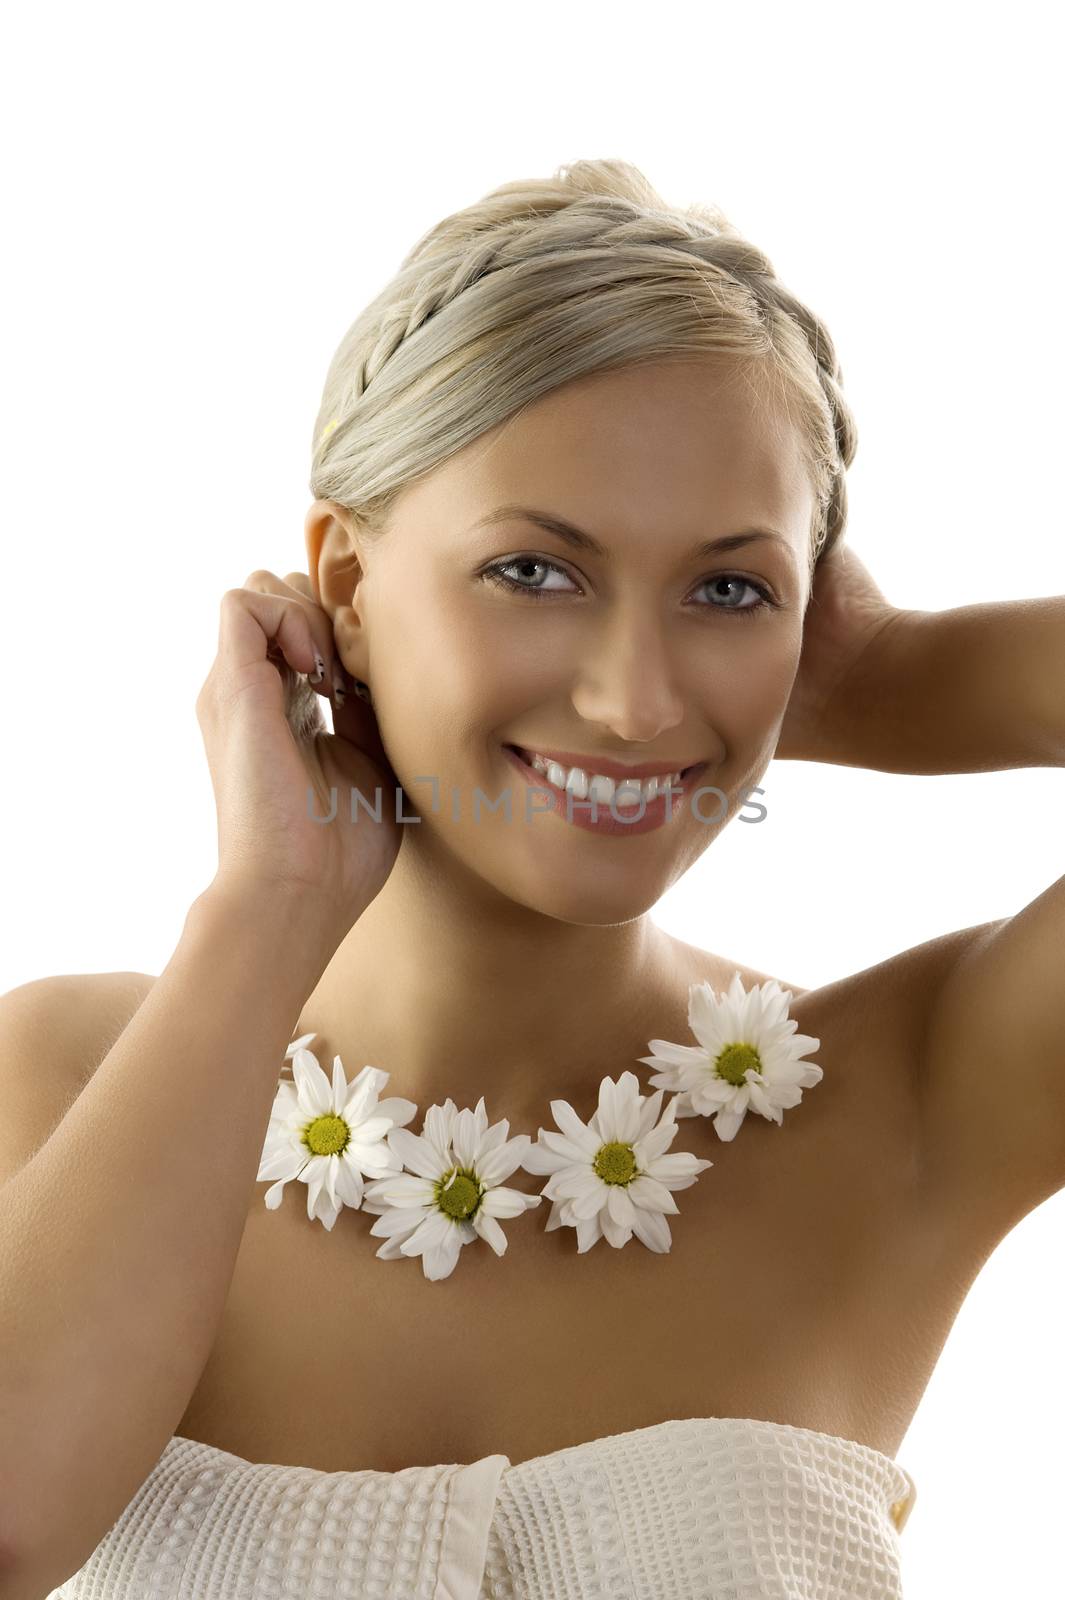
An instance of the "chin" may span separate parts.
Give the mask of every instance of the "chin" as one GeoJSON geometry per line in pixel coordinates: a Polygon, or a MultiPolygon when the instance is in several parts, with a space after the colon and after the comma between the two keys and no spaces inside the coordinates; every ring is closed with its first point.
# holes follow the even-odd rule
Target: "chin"
{"type": "Polygon", "coordinates": [[[601,864],[589,865],[588,873],[560,872],[553,883],[549,872],[542,872],[532,881],[496,880],[497,889],[513,901],[554,920],[575,926],[596,927],[616,926],[639,918],[655,906],[669,885],[657,881],[651,886],[629,866],[617,865],[608,871],[601,864]]]}

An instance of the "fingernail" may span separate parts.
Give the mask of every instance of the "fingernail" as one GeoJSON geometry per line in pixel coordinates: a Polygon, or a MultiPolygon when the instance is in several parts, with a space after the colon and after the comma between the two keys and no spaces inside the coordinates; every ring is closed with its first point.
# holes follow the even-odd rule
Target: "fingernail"
{"type": "Polygon", "coordinates": [[[312,684],[317,685],[321,683],[323,679],[325,670],[325,664],[323,659],[316,651],[315,656],[316,669],[315,673],[309,675],[308,681],[312,684]]]}

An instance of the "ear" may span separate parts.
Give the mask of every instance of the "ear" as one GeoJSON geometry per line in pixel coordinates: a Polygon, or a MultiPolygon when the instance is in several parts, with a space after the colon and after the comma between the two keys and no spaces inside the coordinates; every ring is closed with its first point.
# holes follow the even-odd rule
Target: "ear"
{"type": "Polygon", "coordinates": [[[364,616],[359,604],[359,590],[364,574],[361,541],[356,519],[349,509],[329,500],[316,500],[309,509],[305,521],[305,540],[312,599],[329,615],[333,624],[336,647],[344,667],[353,678],[367,680],[369,672],[369,657],[364,616]]]}

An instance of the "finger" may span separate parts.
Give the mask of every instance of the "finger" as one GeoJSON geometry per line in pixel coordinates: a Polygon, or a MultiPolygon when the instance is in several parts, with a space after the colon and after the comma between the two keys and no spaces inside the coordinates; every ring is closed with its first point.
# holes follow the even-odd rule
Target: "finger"
{"type": "MultiPolygon", "coordinates": [[[[329,663],[329,669],[321,684],[311,686],[324,697],[332,698],[334,705],[341,704],[346,697],[354,694],[354,681],[340,662],[330,621],[330,633],[333,640],[334,653],[329,663]],[[334,694],[333,690],[339,690],[339,698],[334,694]]],[[[301,572],[289,572],[283,581],[287,586],[328,617],[317,598],[309,575],[301,572]]]]}
{"type": "MultiPolygon", "coordinates": [[[[319,606],[309,591],[310,581],[306,574],[292,573],[283,580],[267,569],[255,569],[245,581],[244,587],[253,592],[279,596],[297,603],[306,613],[316,650],[323,663],[321,678],[316,681],[317,667],[313,663],[307,685],[324,698],[332,700],[334,695],[334,671],[344,672],[336,647],[332,621],[328,614],[319,606]],[[289,583],[290,578],[300,582],[289,583]]],[[[342,676],[341,682],[346,691],[351,692],[350,682],[345,684],[342,676]]]]}
{"type": "Polygon", "coordinates": [[[262,660],[265,655],[276,661],[280,657],[296,674],[313,670],[316,643],[304,609],[293,601],[244,588],[228,590],[223,596],[220,607],[218,658],[224,669],[242,669],[262,660]]]}
{"type": "Polygon", "coordinates": [[[299,572],[287,573],[284,581],[314,603],[318,604],[309,575],[299,572]]]}
{"type": "Polygon", "coordinates": [[[381,739],[379,724],[373,707],[359,696],[351,692],[342,704],[332,703],[333,728],[336,735],[348,740],[371,755],[388,771],[392,769],[381,739]]]}
{"type": "MultiPolygon", "coordinates": [[[[311,685],[324,697],[331,698],[335,707],[339,708],[349,698],[359,699],[354,693],[354,680],[341,661],[335,645],[335,637],[332,633],[332,624],[330,619],[330,632],[333,639],[333,655],[327,675],[320,685],[311,685]],[[339,687],[340,697],[334,696],[331,691],[339,687]]],[[[329,617],[316,598],[311,580],[308,574],[300,572],[291,572],[285,575],[284,583],[303,597],[326,617],[329,617]]]]}

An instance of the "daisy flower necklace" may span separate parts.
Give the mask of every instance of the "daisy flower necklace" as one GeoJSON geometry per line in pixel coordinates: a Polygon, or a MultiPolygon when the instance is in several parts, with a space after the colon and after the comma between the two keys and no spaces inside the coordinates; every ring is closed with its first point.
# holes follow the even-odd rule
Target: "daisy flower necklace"
{"type": "Polygon", "coordinates": [[[367,1064],[349,1084],[339,1055],[334,1057],[331,1083],[309,1047],[313,1033],[292,1040],[284,1060],[292,1060],[293,1082],[280,1080],[256,1180],[272,1183],[264,1198],[268,1210],[279,1208],[286,1183],[297,1180],[306,1185],[308,1218],[331,1230],[344,1205],[378,1216],[369,1232],[385,1241],[375,1254],[384,1261],[420,1256],[425,1278],[436,1281],[452,1274],[463,1246],[482,1239],[501,1257],[508,1242],[500,1221],[518,1216],[547,1198],[553,1203],[544,1231],[574,1227],[578,1253],[585,1253],[602,1237],[618,1249],[637,1236],[652,1252],[668,1253],[672,1241],[667,1215],[679,1212],[671,1192],[688,1188],[712,1162],[684,1152],[667,1153],[678,1130],[676,1118],[710,1116],[720,1140],[733,1140],[749,1109],[777,1123],[824,1074],[808,1057],[821,1040],[798,1033],[788,1010],[793,994],[772,980],[745,990],[737,972],[721,997],[708,982],[689,986],[688,1020],[697,1046],[651,1039],[652,1055],[639,1061],[662,1069],[649,1079],[658,1092],[644,1096],[633,1071],[600,1081],[597,1109],[586,1124],[562,1098],[549,1103],[558,1131],[540,1128],[535,1145],[526,1133],[510,1138],[507,1118],[489,1126],[483,1095],[474,1110],[457,1108],[451,1099],[428,1108],[419,1136],[406,1128],[419,1108],[402,1097],[379,1098],[390,1074],[367,1064]],[[539,1195],[505,1185],[517,1168],[549,1178],[539,1195]],[[664,1092],[674,1095],[662,1110],[664,1092]]]}

